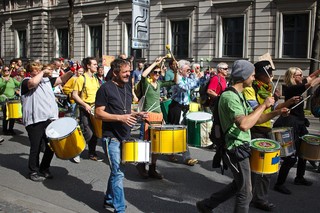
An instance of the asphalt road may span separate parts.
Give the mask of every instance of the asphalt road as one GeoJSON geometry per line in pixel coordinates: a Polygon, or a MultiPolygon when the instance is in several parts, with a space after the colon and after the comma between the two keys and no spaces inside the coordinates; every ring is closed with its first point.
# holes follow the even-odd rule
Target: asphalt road
{"type": "MultiPolygon", "coordinates": [[[[16,124],[15,129],[19,134],[15,136],[1,136],[6,139],[0,146],[0,212],[31,212],[66,213],[77,212],[81,213],[102,212],[113,212],[103,209],[102,205],[107,179],[109,175],[109,167],[106,161],[100,162],[95,162],[87,159],[87,149],[82,153],[80,165],[67,160],[60,160],[54,156],[51,169],[54,179],[38,183],[28,180],[28,164],[29,143],[25,128],[20,124],[16,124]]],[[[181,163],[182,157],[178,154],[179,163],[168,162],[166,156],[162,155],[158,162],[158,168],[164,176],[163,180],[148,179],[144,180],[139,177],[133,164],[127,164],[124,183],[127,206],[127,212],[188,213],[197,212],[195,205],[196,201],[209,197],[211,193],[223,187],[233,179],[229,170],[222,176],[219,170],[211,169],[211,162],[213,154],[212,150],[190,147],[192,157],[199,159],[199,163],[193,167],[187,166],[181,163]]],[[[286,185],[293,193],[289,195],[284,195],[270,189],[269,200],[277,206],[274,212],[289,212],[293,213],[318,212],[320,208],[319,195],[320,187],[319,178],[320,174],[315,172],[311,165],[307,164],[306,178],[314,182],[311,187],[293,185],[296,168],[291,169],[286,185]]],[[[218,206],[214,212],[233,212],[234,198],[218,206]]],[[[311,119],[310,132],[320,134],[319,119],[311,119]]],[[[105,157],[100,144],[97,148],[99,157],[105,157]]],[[[250,208],[250,212],[264,212],[254,208],[250,208]]],[[[277,175],[273,175],[271,187],[274,183],[277,175]]]]}

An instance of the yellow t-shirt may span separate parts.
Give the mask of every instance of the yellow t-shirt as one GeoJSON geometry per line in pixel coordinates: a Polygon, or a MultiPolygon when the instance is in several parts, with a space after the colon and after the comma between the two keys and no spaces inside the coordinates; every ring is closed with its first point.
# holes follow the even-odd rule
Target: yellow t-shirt
{"type": "Polygon", "coordinates": [[[77,79],[75,84],[73,90],[78,91],[81,93],[80,98],[85,102],[89,104],[94,104],[97,91],[99,89],[100,85],[98,81],[94,76],[90,77],[86,72],[85,74],[84,72],[84,76],[79,76],[77,79]],[[83,88],[84,84],[84,77],[85,75],[85,88],[83,88]]]}
{"type": "MultiPolygon", "coordinates": [[[[260,106],[263,102],[264,104],[264,99],[263,99],[257,94],[256,96],[256,93],[253,87],[247,87],[243,90],[243,94],[245,98],[253,108],[253,109],[257,107],[259,105],[254,106],[254,104],[252,103],[257,102],[260,106]]],[[[263,127],[272,128],[271,122],[270,120],[266,122],[261,124],[257,124],[254,126],[259,126],[263,127]]],[[[266,114],[270,112],[271,112],[271,107],[268,108],[262,113],[266,114]]]]}

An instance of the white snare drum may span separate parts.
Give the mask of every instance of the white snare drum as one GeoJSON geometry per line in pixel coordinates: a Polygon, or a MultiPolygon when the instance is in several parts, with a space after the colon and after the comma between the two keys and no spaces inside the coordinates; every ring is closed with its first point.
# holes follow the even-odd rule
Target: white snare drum
{"type": "Polygon", "coordinates": [[[212,124],[212,116],[210,113],[202,112],[194,112],[187,114],[186,119],[187,117],[187,122],[188,132],[187,130],[188,136],[188,144],[198,147],[205,147],[211,145],[212,143],[209,137],[209,133],[211,132],[212,124]]]}
{"type": "Polygon", "coordinates": [[[70,159],[77,156],[85,149],[86,143],[80,128],[76,120],[72,118],[68,117],[64,117],[56,120],[49,124],[46,129],[46,134],[50,142],[50,146],[55,153],[58,158],[65,159],[70,159]]]}
{"type": "Polygon", "coordinates": [[[122,163],[126,163],[145,162],[149,163],[150,161],[150,142],[136,139],[131,139],[133,140],[123,141],[122,146],[122,163]]]}
{"type": "Polygon", "coordinates": [[[283,157],[289,156],[295,153],[296,152],[293,134],[293,129],[290,127],[281,127],[277,128],[273,128],[272,131],[272,139],[276,141],[280,144],[281,148],[280,149],[280,156],[283,157]]]}

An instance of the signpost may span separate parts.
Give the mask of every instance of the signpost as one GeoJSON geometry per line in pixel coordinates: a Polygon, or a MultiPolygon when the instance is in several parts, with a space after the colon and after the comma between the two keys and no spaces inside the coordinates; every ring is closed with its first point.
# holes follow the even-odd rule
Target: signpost
{"type": "Polygon", "coordinates": [[[131,47],[134,49],[145,49],[149,48],[149,41],[150,19],[150,0],[132,0],[132,43],[131,47]]]}

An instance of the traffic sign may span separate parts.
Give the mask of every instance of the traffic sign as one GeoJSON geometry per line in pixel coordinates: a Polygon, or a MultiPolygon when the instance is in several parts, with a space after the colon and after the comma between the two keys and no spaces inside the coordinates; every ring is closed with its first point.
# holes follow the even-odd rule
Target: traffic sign
{"type": "Polygon", "coordinates": [[[149,48],[149,39],[150,19],[150,0],[132,0],[132,48],[137,49],[144,49],[149,48]]]}

